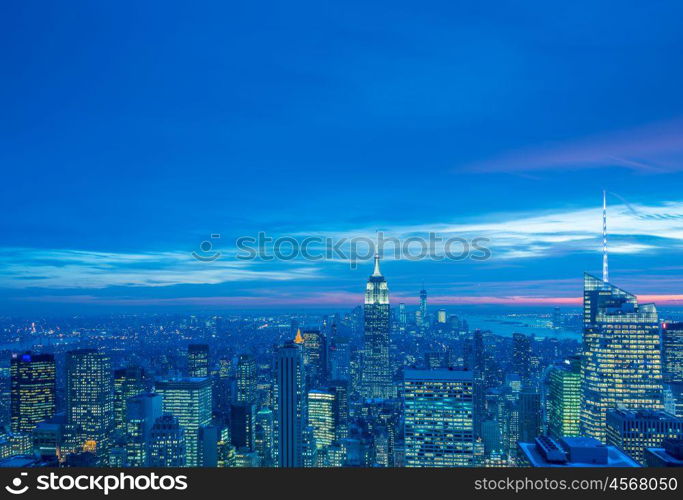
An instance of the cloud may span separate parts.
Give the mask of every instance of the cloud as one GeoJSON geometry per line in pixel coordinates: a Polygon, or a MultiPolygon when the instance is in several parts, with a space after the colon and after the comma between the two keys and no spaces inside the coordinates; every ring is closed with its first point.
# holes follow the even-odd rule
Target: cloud
{"type": "Polygon", "coordinates": [[[550,143],[540,146],[508,152],[485,161],[467,165],[457,170],[486,173],[493,172],[525,172],[547,170],[570,170],[617,166],[645,173],[665,173],[683,170],[683,119],[654,124],[636,129],[595,136],[573,141],[550,143]]]}
{"type": "MultiPolygon", "coordinates": [[[[384,238],[393,237],[403,241],[412,236],[426,236],[431,232],[436,233],[444,239],[460,237],[470,240],[482,237],[489,239],[488,247],[493,251],[493,259],[509,261],[581,252],[601,252],[602,208],[596,202],[596,207],[561,211],[515,212],[492,214],[465,223],[452,223],[436,222],[429,224],[391,226],[383,230],[384,238]]],[[[654,205],[632,204],[622,203],[608,206],[609,252],[630,255],[651,254],[683,248],[683,202],[676,201],[654,205]]],[[[352,231],[322,233],[326,237],[350,239],[361,237],[371,240],[376,238],[374,229],[365,228],[352,231]]],[[[385,248],[385,259],[392,259],[394,245],[388,244],[385,248]]]]}
{"type": "MultiPolygon", "coordinates": [[[[0,288],[15,289],[39,288],[46,289],[103,289],[109,287],[153,288],[180,285],[212,285],[234,282],[253,282],[255,286],[267,288],[272,282],[300,282],[317,280],[320,285],[310,285],[320,290],[326,278],[332,286],[349,273],[349,259],[309,261],[300,258],[282,261],[240,260],[234,258],[234,250],[227,249],[216,262],[200,262],[184,251],[136,252],[108,252],[65,249],[0,248],[0,288]]],[[[402,225],[384,228],[385,237],[393,237],[403,241],[412,236],[436,233],[444,240],[453,237],[472,238],[487,238],[493,256],[487,265],[501,267],[524,265],[536,259],[575,257],[580,254],[600,253],[601,249],[601,207],[579,209],[518,213],[514,212],[491,214],[485,217],[457,223],[436,222],[430,224],[402,225]]],[[[657,205],[627,204],[609,205],[609,251],[614,254],[633,255],[654,257],[683,249],[683,202],[668,202],[657,205]]],[[[353,231],[309,233],[294,235],[300,238],[314,234],[335,239],[361,237],[375,239],[375,229],[359,228],[353,231]]],[[[484,266],[459,268],[465,275],[463,281],[477,281],[484,266]]],[[[392,260],[393,245],[386,245],[384,260],[392,260]]],[[[443,249],[437,246],[435,255],[443,255],[443,249]]],[[[419,265],[419,262],[406,262],[405,265],[419,265]]]]}
{"type": "Polygon", "coordinates": [[[320,270],[303,264],[281,269],[258,269],[260,263],[222,259],[207,263],[198,261],[186,252],[162,252],[122,253],[59,249],[3,248],[0,252],[0,287],[11,288],[25,288],[36,287],[56,289],[97,289],[115,286],[134,287],[161,287],[185,284],[216,284],[228,282],[257,280],[264,281],[283,281],[315,278],[320,270]]]}

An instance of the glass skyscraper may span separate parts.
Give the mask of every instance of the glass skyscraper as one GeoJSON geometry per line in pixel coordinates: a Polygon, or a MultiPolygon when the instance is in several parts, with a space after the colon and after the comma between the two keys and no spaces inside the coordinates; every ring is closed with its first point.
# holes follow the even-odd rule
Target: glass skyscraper
{"type": "Polygon", "coordinates": [[[185,431],[186,465],[191,468],[199,465],[198,441],[200,427],[210,424],[212,417],[212,398],[211,383],[208,378],[182,378],[157,382],[156,391],[163,396],[163,413],[177,417],[179,424],[185,431]]]}
{"type": "Polygon", "coordinates": [[[150,462],[151,432],[153,426],[158,418],[162,416],[162,396],[158,394],[153,394],[148,393],[135,396],[127,400],[126,415],[126,465],[130,467],[144,467],[149,466],[150,462]]]}
{"type": "Polygon", "coordinates": [[[666,322],[662,324],[662,332],[664,371],[664,381],[668,383],[683,384],[683,322],[666,322]]]}
{"type": "Polygon", "coordinates": [[[662,371],[660,329],[657,311],[654,304],[639,304],[635,296],[589,274],[584,275],[584,287],[583,313],[584,321],[582,377],[582,403],[581,418],[582,434],[606,442],[606,416],[608,411],[619,407],[630,409],[662,409],[662,371]]]}
{"type": "Polygon", "coordinates": [[[55,361],[53,355],[47,354],[32,354],[28,352],[23,354],[14,354],[11,360],[10,369],[11,385],[10,389],[11,429],[13,433],[30,433],[39,422],[50,419],[55,414],[55,386],[56,380],[55,361]]]}
{"type": "Polygon", "coordinates": [[[115,428],[125,433],[126,423],[126,408],[128,399],[134,396],[141,394],[145,391],[144,378],[144,370],[139,367],[129,367],[125,368],[114,370],[114,412],[115,428]]]}
{"type": "Polygon", "coordinates": [[[331,392],[320,390],[313,390],[308,393],[307,411],[308,409],[308,425],[312,427],[315,444],[318,449],[323,449],[331,445],[336,436],[335,423],[335,394],[331,392]]]}
{"type": "Polygon", "coordinates": [[[303,467],[303,421],[306,413],[305,406],[304,380],[305,378],[301,348],[293,342],[288,342],[278,350],[276,360],[277,394],[276,430],[278,461],[279,467],[303,467]]]}
{"type": "Polygon", "coordinates": [[[433,370],[406,370],[404,374],[405,467],[437,467],[474,466],[473,391],[473,381],[472,372],[443,369],[433,370]]]}
{"type": "Polygon", "coordinates": [[[302,346],[303,350],[303,358],[306,376],[307,387],[311,389],[323,387],[327,379],[327,372],[328,368],[327,363],[327,341],[325,335],[318,330],[309,330],[304,331],[302,336],[303,340],[302,346]]]}
{"type": "Polygon", "coordinates": [[[104,353],[95,349],[80,349],[67,352],[67,415],[68,423],[74,427],[76,451],[88,451],[95,452],[100,463],[106,463],[114,421],[113,402],[113,381],[110,358],[104,353]]]}
{"type": "Polygon", "coordinates": [[[552,437],[559,438],[567,436],[575,437],[580,435],[581,387],[581,367],[579,358],[573,358],[565,364],[558,364],[549,369],[547,380],[546,406],[548,425],[548,434],[552,437]]]}
{"type": "Polygon", "coordinates": [[[252,356],[245,354],[239,356],[237,366],[237,403],[254,403],[256,399],[257,371],[256,362],[252,356]]]}

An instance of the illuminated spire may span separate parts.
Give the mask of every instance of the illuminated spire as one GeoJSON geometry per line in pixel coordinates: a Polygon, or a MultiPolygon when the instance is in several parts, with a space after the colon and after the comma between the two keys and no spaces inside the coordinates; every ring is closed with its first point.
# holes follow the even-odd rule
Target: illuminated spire
{"type": "Polygon", "coordinates": [[[378,253],[376,253],[374,259],[374,271],[372,275],[372,277],[381,277],[382,275],[380,269],[379,262],[380,258],[378,253]]]}
{"type": "Polygon", "coordinates": [[[298,344],[302,344],[304,341],[303,337],[302,336],[300,328],[298,328],[297,331],[294,341],[294,343],[298,344]]]}
{"type": "Polygon", "coordinates": [[[603,190],[603,261],[602,278],[605,283],[609,282],[608,265],[607,240],[607,224],[606,201],[606,192],[607,191],[603,190]]]}

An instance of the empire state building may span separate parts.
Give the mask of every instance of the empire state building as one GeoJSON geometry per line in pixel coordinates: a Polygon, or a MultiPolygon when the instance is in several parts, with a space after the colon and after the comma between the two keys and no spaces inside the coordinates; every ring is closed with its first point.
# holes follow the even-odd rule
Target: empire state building
{"type": "Polygon", "coordinates": [[[390,344],[390,317],[389,294],[387,283],[380,270],[378,254],[375,254],[374,273],[369,277],[366,288],[364,307],[364,340],[362,382],[363,396],[367,398],[390,398],[395,397],[395,389],[392,383],[392,375],[389,352],[390,344]]]}

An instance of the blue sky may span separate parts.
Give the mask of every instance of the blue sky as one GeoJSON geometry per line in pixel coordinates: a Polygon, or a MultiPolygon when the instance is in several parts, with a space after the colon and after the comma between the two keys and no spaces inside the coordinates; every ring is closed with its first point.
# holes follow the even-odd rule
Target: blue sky
{"type": "Polygon", "coordinates": [[[70,307],[269,307],[358,304],[371,263],[352,271],[346,262],[245,262],[234,259],[234,238],[263,231],[273,235],[370,235],[377,229],[402,237],[431,231],[490,239],[493,256],[486,262],[385,261],[383,267],[395,300],[412,300],[423,281],[438,303],[559,303],[580,295],[582,271],[599,272],[600,190],[609,191],[613,282],[672,305],[683,298],[683,199],[683,39],[681,2],[419,2],[299,2],[225,3],[138,2],[49,4],[29,1],[6,4],[0,17],[2,114],[0,118],[2,180],[0,195],[0,294],[4,312],[70,307]],[[214,232],[222,235],[214,243],[223,255],[213,263],[198,263],[190,254],[214,232]]]}

